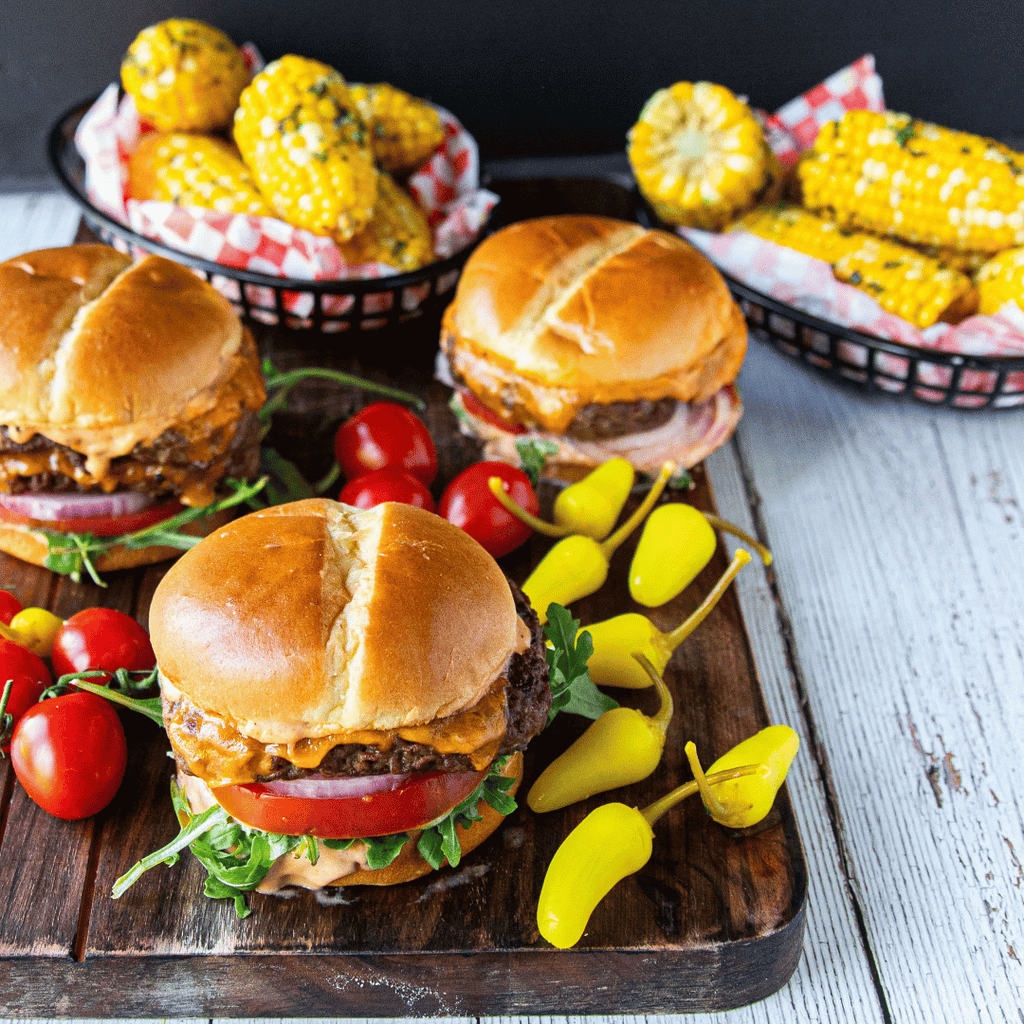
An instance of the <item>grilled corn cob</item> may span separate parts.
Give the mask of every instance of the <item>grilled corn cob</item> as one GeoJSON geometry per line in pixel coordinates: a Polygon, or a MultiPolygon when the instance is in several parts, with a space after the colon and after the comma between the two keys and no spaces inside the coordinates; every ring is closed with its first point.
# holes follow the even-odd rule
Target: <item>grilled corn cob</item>
{"type": "Polygon", "coordinates": [[[350,91],[369,134],[372,151],[379,166],[392,174],[412,170],[422,165],[444,139],[444,130],[436,110],[427,103],[387,83],[369,85],[351,85],[350,91]]]}
{"type": "Polygon", "coordinates": [[[242,91],[249,82],[249,73],[240,51],[226,34],[209,25],[192,19],[169,19],[142,30],[130,46],[121,66],[121,80],[125,91],[133,97],[141,116],[160,130],[209,131],[229,126],[242,91]]]}
{"type": "Polygon", "coordinates": [[[983,314],[993,314],[1008,302],[1013,302],[1024,312],[1024,247],[1017,247],[1000,253],[983,265],[975,276],[975,281],[980,295],[979,312],[983,314]]]}
{"type": "Polygon", "coordinates": [[[830,263],[835,277],[871,295],[884,309],[922,328],[941,320],[955,323],[972,313],[977,306],[978,294],[966,276],[907,246],[860,232],[839,229],[835,224],[795,207],[757,209],[735,224],[733,229],[742,229],[830,263]]]}
{"type": "Polygon", "coordinates": [[[705,82],[680,82],[655,93],[646,103],[637,122],[629,131],[628,156],[641,191],[661,219],[669,223],[719,230],[751,207],[778,173],[778,164],[749,108],[725,87],[705,82]]]}
{"type": "Polygon", "coordinates": [[[129,192],[133,198],[168,201],[180,206],[193,206],[224,212],[271,216],[274,212],[264,200],[237,150],[232,144],[215,137],[182,133],[153,133],[143,138],[128,162],[129,192]]]}
{"type": "Polygon", "coordinates": [[[234,138],[264,197],[283,219],[299,227],[348,240],[371,220],[377,192],[377,173],[368,144],[367,134],[342,76],[332,68],[314,60],[288,55],[268,65],[242,93],[234,124],[234,138]]]}
{"type": "Polygon", "coordinates": [[[380,171],[378,181],[378,196],[373,217],[368,226],[348,241],[339,240],[338,245],[347,262],[353,264],[381,262],[402,272],[414,270],[433,260],[432,234],[425,215],[410,196],[400,188],[386,172],[380,171]]]}
{"type": "Polygon", "coordinates": [[[1024,156],[994,141],[920,121],[901,114],[853,110],[823,127],[813,148],[801,159],[798,170],[805,206],[835,220],[840,226],[864,229],[914,243],[990,253],[1024,243],[1024,156]]]}

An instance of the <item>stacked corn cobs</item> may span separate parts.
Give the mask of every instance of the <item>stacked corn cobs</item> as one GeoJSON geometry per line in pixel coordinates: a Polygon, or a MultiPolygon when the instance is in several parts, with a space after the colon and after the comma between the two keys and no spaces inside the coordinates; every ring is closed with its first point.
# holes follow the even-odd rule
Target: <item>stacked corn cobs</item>
{"type": "Polygon", "coordinates": [[[678,83],[650,98],[630,134],[628,154],[641,190],[660,217],[670,223],[716,230],[743,229],[830,263],[836,277],[871,294],[883,308],[923,328],[942,320],[954,323],[976,312],[990,313],[1013,301],[1024,310],[1024,156],[998,143],[889,112],[851,111],[822,129],[814,147],[803,156],[786,191],[799,193],[800,205],[778,205],[772,182],[779,174],[765,155],[764,137],[749,110],[726,89],[706,83],[678,83]]]}
{"type": "Polygon", "coordinates": [[[161,200],[225,212],[275,216],[291,224],[335,239],[348,263],[381,262],[403,272],[416,269],[433,259],[433,242],[427,219],[410,195],[393,180],[421,166],[444,139],[439,114],[428,104],[388,84],[349,86],[336,70],[315,60],[289,55],[270,64],[251,80],[240,51],[222,31],[198,21],[173,18],[141,31],[122,62],[122,85],[134,98],[141,116],[159,130],[145,137],[129,160],[129,192],[134,198],[161,200]],[[230,133],[230,140],[214,132],[230,133]]]}

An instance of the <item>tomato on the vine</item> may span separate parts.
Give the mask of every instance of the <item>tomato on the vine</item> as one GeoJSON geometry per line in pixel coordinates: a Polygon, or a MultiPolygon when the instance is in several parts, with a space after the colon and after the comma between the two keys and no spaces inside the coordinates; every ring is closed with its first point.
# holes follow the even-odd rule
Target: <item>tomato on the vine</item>
{"type": "Polygon", "coordinates": [[[368,472],[387,468],[404,470],[411,473],[428,485],[434,480],[438,468],[437,453],[429,433],[422,421],[406,408],[396,403],[382,401],[370,404],[341,425],[335,437],[335,455],[347,479],[352,480],[368,472]]]}
{"type": "MultiPolygon", "coordinates": [[[[43,692],[52,682],[50,673],[42,659],[21,645],[0,637],[0,696],[9,680],[13,683],[5,710],[5,714],[11,714],[15,726],[26,711],[36,704],[43,692]]],[[[5,753],[11,744],[7,743],[0,747],[5,753]]]]}
{"type": "Polygon", "coordinates": [[[59,629],[54,639],[51,659],[55,672],[60,675],[98,669],[111,673],[121,668],[133,671],[145,671],[154,668],[155,657],[147,631],[131,617],[114,609],[102,608],[89,608],[72,615],[59,629]]]}
{"type": "Polygon", "coordinates": [[[399,502],[435,512],[436,505],[426,485],[417,477],[408,472],[394,469],[383,469],[361,475],[347,484],[339,494],[339,501],[363,509],[367,509],[387,501],[399,502]]]}
{"type": "Polygon", "coordinates": [[[0,590],[0,622],[8,626],[14,615],[24,609],[21,602],[12,594],[8,591],[4,590],[0,590]]]}
{"type": "Polygon", "coordinates": [[[88,692],[76,692],[40,702],[23,714],[15,727],[10,753],[15,774],[31,799],[50,814],[68,821],[88,817],[103,809],[113,798],[122,780],[126,766],[127,748],[123,729],[113,706],[102,697],[88,692]]]}
{"type": "Polygon", "coordinates": [[[455,477],[446,489],[439,504],[439,513],[454,524],[462,528],[496,558],[508,553],[526,541],[532,532],[531,528],[507,511],[497,500],[489,488],[488,481],[491,477],[499,477],[504,483],[504,489],[517,504],[536,517],[539,511],[539,502],[529,478],[524,472],[505,463],[496,461],[485,461],[470,466],[455,477]]]}
{"type": "MultiPolygon", "coordinates": [[[[412,776],[395,788],[349,796],[294,796],[280,792],[274,784],[242,784],[214,789],[217,800],[226,811],[243,823],[264,831],[287,835],[307,834],[329,839],[357,838],[392,834],[417,829],[442,816],[471,794],[487,773],[486,769],[479,772],[433,772],[412,776]]],[[[345,784],[360,780],[333,780],[345,784]]],[[[329,781],[324,787],[328,792],[332,786],[329,781]]]]}

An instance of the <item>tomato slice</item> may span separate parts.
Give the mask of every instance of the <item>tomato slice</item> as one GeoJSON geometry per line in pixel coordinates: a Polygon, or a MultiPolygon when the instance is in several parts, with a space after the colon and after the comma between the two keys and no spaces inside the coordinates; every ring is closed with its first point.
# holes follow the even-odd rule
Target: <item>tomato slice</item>
{"type": "Polygon", "coordinates": [[[265,785],[258,783],[219,787],[212,791],[223,808],[242,823],[264,831],[282,835],[310,835],[326,839],[344,839],[388,835],[420,828],[443,816],[473,792],[487,774],[488,769],[478,772],[431,772],[414,776],[396,789],[345,798],[314,798],[289,796],[269,791],[265,785]]]}
{"type": "Polygon", "coordinates": [[[64,532],[87,533],[103,537],[119,536],[140,530],[172,517],[182,510],[183,506],[176,500],[170,500],[150,507],[138,512],[116,517],[84,517],[61,521],[46,521],[34,519],[12,512],[0,504],[0,522],[64,532]]]}
{"type": "Polygon", "coordinates": [[[459,393],[464,408],[470,414],[505,432],[515,435],[520,435],[527,432],[527,428],[521,424],[504,420],[497,414],[484,405],[469,392],[461,389],[459,393]]]}

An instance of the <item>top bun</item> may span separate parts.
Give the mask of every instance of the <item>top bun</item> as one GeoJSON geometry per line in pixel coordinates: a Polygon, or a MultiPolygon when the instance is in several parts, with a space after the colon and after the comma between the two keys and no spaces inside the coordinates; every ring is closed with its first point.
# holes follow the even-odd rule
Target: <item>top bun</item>
{"type": "Polygon", "coordinates": [[[310,499],[246,515],[204,539],[173,566],[156,589],[150,611],[151,639],[164,679],[205,710],[232,718],[244,734],[264,742],[281,742],[357,729],[393,729],[448,716],[476,704],[500,674],[516,643],[517,617],[509,585],[495,561],[463,531],[434,514],[402,504],[388,503],[364,511],[323,499],[310,499]]]}
{"type": "Polygon", "coordinates": [[[36,432],[81,451],[90,449],[81,439],[82,432],[105,432],[104,447],[114,455],[126,453],[139,439],[151,439],[176,422],[198,415],[215,405],[217,388],[237,371],[244,330],[230,304],[215,289],[182,265],[152,254],[133,265],[128,257],[103,245],[78,245],[27,253],[0,264],[0,423],[16,428],[22,438],[36,432]]]}
{"type": "Polygon", "coordinates": [[[745,354],[747,333],[744,320],[721,275],[701,253],[675,235],[608,218],[584,216],[559,216],[519,222],[491,235],[470,256],[460,278],[455,298],[444,314],[442,342],[453,370],[487,404],[512,418],[561,434],[584,405],[650,400],[704,401],[736,377],[745,354]]]}

